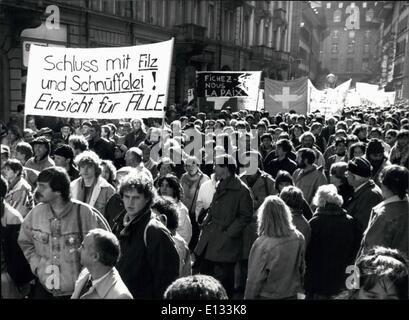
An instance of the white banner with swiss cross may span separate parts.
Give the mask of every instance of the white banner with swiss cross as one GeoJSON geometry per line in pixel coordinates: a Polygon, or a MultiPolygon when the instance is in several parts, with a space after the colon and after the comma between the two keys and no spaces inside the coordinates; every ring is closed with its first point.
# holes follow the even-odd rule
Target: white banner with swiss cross
{"type": "Polygon", "coordinates": [[[174,39],[151,44],[127,47],[92,48],[62,48],[31,46],[26,88],[25,113],[27,114],[69,118],[86,118],[107,119],[130,118],[136,117],[147,118],[151,117],[162,118],[167,101],[174,39]]]}
{"type": "Polygon", "coordinates": [[[284,113],[293,110],[297,112],[297,114],[307,114],[307,109],[308,77],[303,77],[298,79],[289,81],[278,81],[265,78],[265,95],[264,93],[265,110],[272,114],[280,112],[284,113]]]}

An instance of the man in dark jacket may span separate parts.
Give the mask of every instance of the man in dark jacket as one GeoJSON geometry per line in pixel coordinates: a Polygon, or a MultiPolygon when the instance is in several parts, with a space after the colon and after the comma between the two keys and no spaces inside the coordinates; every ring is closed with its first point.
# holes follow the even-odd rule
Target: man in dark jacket
{"type": "Polygon", "coordinates": [[[265,170],[268,173],[274,178],[277,176],[278,171],[283,170],[289,172],[291,176],[297,168],[297,163],[288,157],[292,150],[292,145],[290,140],[282,139],[277,142],[276,147],[276,152],[277,158],[272,160],[266,165],[265,170]]]}
{"type": "Polygon", "coordinates": [[[131,121],[132,127],[132,131],[127,134],[126,134],[124,143],[127,148],[138,147],[140,143],[144,141],[146,137],[146,133],[144,129],[144,125],[141,119],[134,119],[131,121]]]}
{"type": "Polygon", "coordinates": [[[152,213],[150,208],[154,194],[152,183],[143,173],[132,173],[121,180],[119,191],[123,201],[125,209],[114,221],[113,233],[119,238],[121,249],[121,257],[116,268],[125,284],[135,299],[161,299],[166,289],[179,275],[179,256],[169,230],[159,221],[151,217],[152,213]]]}
{"type": "Polygon", "coordinates": [[[203,258],[200,269],[201,273],[213,276],[219,280],[225,288],[230,298],[232,297],[234,286],[234,267],[237,262],[241,260],[243,248],[243,231],[246,225],[250,223],[253,213],[253,200],[248,188],[235,173],[236,171],[236,162],[232,156],[226,154],[215,157],[215,172],[216,178],[220,181],[218,185],[207,215],[204,220],[202,232],[195,250],[195,254],[203,258]]]}
{"type": "Polygon", "coordinates": [[[348,162],[347,178],[348,182],[354,189],[354,193],[351,199],[346,203],[345,207],[349,215],[357,219],[363,231],[367,228],[370,216],[371,210],[383,200],[381,188],[379,188],[371,178],[372,167],[368,160],[359,157],[353,159],[348,162]]]}
{"type": "Polygon", "coordinates": [[[409,171],[404,166],[392,165],[385,168],[381,174],[382,192],[385,200],[380,203],[372,209],[371,217],[361,245],[360,255],[364,254],[371,248],[375,246],[381,246],[399,250],[407,256],[409,255],[408,226],[409,198],[408,197],[409,171]]]}
{"type": "Polygon", "coordinates": [[[74,163],[74,152],[72,148],[67,144],[60,144],[62,145],[58,146],[54,152],[54,157],[55,165],[63,168],[66,169],[71,181],[73,181],[79,177],[79,171],[76,167],[74,163]]]}
{"type": "Polygon", "coordinates": [[[89,149],[94,151],[101,159],[105,160],[109,160],[113,161],[114,159],[114,149],[110,142],[104,138],[101,137],[101,126],[96,121],[92,121],[91,124],[92,125],[89,130],[89,149]]]}

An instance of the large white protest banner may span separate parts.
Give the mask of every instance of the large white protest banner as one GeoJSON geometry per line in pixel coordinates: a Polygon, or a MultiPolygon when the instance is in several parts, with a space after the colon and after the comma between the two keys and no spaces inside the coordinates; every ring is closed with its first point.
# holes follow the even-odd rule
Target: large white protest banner
{"type": "Polygon", "coordinates": [[[144,45],[128,47],[93,48],[57,48],[37,46],[33,45],[30,51],[30,57],[28,70],[25,109],[26,114],[60,117],[79,118],[114,119],[139,117],[146,118],[151,117],[162,118],[167,101],[174,39],[168,41],[144,45]]]}
{"type": "Polygon", "coordinates": [[[360,93],[362,96],[366,94],[368,96],[374,93],[377,93],[379,89],[379,86],[374,84],[365,83],[361,82],[356,82],[356,91],[360,93]]]}
{"type": "Polygon", "coordinates": [[[309,106],[308,108],[309,112],[314,112],[318,111],[324,115],[331,116],[337,114],[341,114],[342,110],[345,106],[345,101],[349,87],[350,89],[351,79],[345,82],[335,88],[328,88],[323,90],[319,90],[314,87],[310,80],[308,80],[309,100],[309,106]]]}
{"type": "Polygon", "coordinates": [[[361,105],[371,108],[379,108],[383,109],[395,103],[396,91],[390,92],[385,92],[384,89],[379,89],[378,85],[368,84],[369,83],[356,82],[356,95],[359,96],[361,105]]]}

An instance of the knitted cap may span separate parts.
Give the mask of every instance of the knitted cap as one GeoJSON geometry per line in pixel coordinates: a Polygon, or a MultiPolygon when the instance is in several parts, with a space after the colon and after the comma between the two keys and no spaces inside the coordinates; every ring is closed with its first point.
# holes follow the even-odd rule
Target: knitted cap
{"type": "Polygon", "coordinates": [[[383,154],[385,150],[383,145],[379,139],[371,139],[369,143],[368,144],[366,152],[367,155],[372,154],[378,154],[382,153],[383,154]]]}
{"type": "Polygon", "coordinates": [[[367,159],[360,157],[352,159],[348,163],[348,171],[356,175],[363,177],[371,177],[372,167],[370,163],[367,159]]]}
{"type": "Polygon", "coordinates": [[[73,149],[68,145],[64,144],[57,147],[54,152],[54,155],[57,155],[63,157],[67,159],[72,159],[74,158],[74,154],[73,149]]]}

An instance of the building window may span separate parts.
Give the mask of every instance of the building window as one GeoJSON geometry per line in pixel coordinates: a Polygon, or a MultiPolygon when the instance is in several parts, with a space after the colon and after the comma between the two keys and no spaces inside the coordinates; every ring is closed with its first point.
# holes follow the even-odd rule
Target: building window
{"type": "Polygon", "coordinates": [[[159,2],[160,1],[152,1],[151,6],[151,13],[150,22],[155,25],[159,24],[160,19],[158,10],[159,2]]]}
{"type": "Polygon", "coordinates": [[[182,6],[182,20],[184,24],[189,23],[188,19],[191,19],[192,17],[191,13],[189,11],[190,5],[189,7],[188,2],[190,1],[184,0],[182,6]]]}
{"type": "Polygon", "coordinates": [[[200,0],[196,1],[195,2],[195,6],[196,20],[196,24],[198,25],[202,25],[201,21],[202,17],[202,13],[201,9],[203,7],[201,7],[202,5],[200,0]]]}
{"type": "Polygon", "coordinates": [[[341,22],[342,11],[340,10],[335,10],[333,16],[333,22],[336,23],[341,22]]]}
{"type": "Polygon", "coordinates": [[[338,44],[335,43],[331,45],[331,52],[334,53],[338,53],[338,44]]]}
{"type": "Polygon", "coordinates": [[[354,39],[355,37],[355,32],[356,31],[352,30],[348,32],[348,35],[350,39],[354,39]]]}
{"type": "Polygon", "coordinates": [[[144,22],[147,23],[152,23],[152,10],[151,1],[147,0],[144,1],[145,7],[144,6],[145,17],[144,22]]]}
{"type": "Polygon", "coordinates": [[[348,72],[352,72],[353,70],[353,62],[354,62],[353,58],[347,58],[346,63],[346,71],[348,72]]]}
{"type": "Polygon", "coordinates": [[[214,6],[213,4],[209,4],[208,7],[208,26],[207,30],[208,32],[208,36],[210,39],[214,39],[215,27],[216,22],[215,19],[215,13],[214,6]]]}
{"type": "Polygon", "coordinates": [[[263,41],[265,42],[263,44],[266,46],[268,46],[270,41],[269,37],[268,39],[269,33],[269,27],[270,26],[266,25],[264,27],[263,39],[264,37],[263,41]]]}
{"type": "Polygon", "coordinates": [[[332,37],[332,39],[337,40],[339,39],[339,30],[333,30],[332,37]]]}
{"type": "Polygon", "coordinates": [[[120,5],[120,9],[121,15],[127,17],[131,18],[133,17],[132,6],[131,2],[124,2],[120,1],[119,3],[120,5]]]}
{"type": "Polygon", "coordinates": [[[399,34],[405,30],[406,30],[408,24],[409,18],[409,17],[407,18],[403,18],[400,22],[399,20],[398,27],[398,34],[399,34]]]}
{"type": "Polygon", "coordinates": [[[306,50],[301,47],[299,47],[299,56],[302,60],[306,61],[308,56],[308,54],[306,50]]]}
{"type": "Polygon", "coordinates": [[[347,53],[354,53],[354,43],[348,43],[347,49],[347,53]]]}
{"type": "Polygon", "coordinates": [[[341,1],[338,6],[341,10],[343,8],[343,4],[341,1]]]}
{"type": "Polygon", "coordinates": [[[403,73],[404,68],[404,64],[405,63],[401,62],[394,65],[394,73],[393,73],[395,77],[397,76],[401,76],[403,73]]]}
{"type": "Polygon", "coordinates": [[[367,2],[363,2],[363,8],[367,8],[367,2]]]}
{"type": "Polygon", "coordinates": [[[329,1],[326,5],[326,8],[329,9],[331,8],[331,4],[329,1]]]}
{"type": "Polygon", "coordinates": [[[369,52],[369,44],[364,44],[364,51],[363,49],[364,54],[368,54],[369,52]]]}
{"type": "Polygon", "coordinates": [[[166,27],[170,26],[170,17],[172,13],[171,12],[171,3],[167,2],[169,1],[164,1],[164,26],[166,27]]]}
{"type": "Polygon", "coordinates": [[[159,25],[163,27],[167,26],[166,25],[165,17],[167,12],[164,10],[165,2],[167,1],[162,0],[158,2],[158,7],[159,21],[159,25]]]}
{"type": "Polygon", "coordinates": [[[242,40],[243,42],[243,46],[245,46],[246,47],[250,45],[249,42],[249,20],[250,22],[249,16],[244,16],[243,32],[243,36],[242,40]]]}
{"type": "Polygon", "coordinates": [[[406,45],[406,39],[402,40],[404,41],[398,42],[397,41],[396,48],[396,56],[398,56],[405,53],[406,45]]]}
{"type": "Polygon", "coordinates": [[[362,62],[362,69],[365,73],[365,71],[370,71],[368,70],[369,68],[369,60],[367,59],[363,59],[362,62]]]}
{"type": "Polygon", "coordinates": [[[365,41],[369,41],[370,40],[371,32],[370,30],[366,30],[365,33],[364,38],[365,36],[365,41]]]}
{"type": "MultiPolygon", "coordinates": [[[[185,0],[178,0],[176,3],[176,16],[175,20],[178,25],[180,25],[186,23],[186,16],[187,4],[185,0]]],[[[148,0],[149,3],[152,0],[148,0]]]]}
{"type": "Polygon", "coordinates": [[[116,14],[115,9],[115,3],[114,1],[110,1],[104,0],[102,3],[102,11],[106,13],[112,14],[116,14]]]}
{"type": "Polygon", "coordinates": [[[223,13],[223,22],[222,20],[223,26],[223,41],[227,41],[229,30],[228,31],[229,26],[228,19],[228,11],[226,8],[223,13]]]}
{"type": "Polygon", "coordinates": [[[365,18],[366,22],[372,22],[374,17],[374,11],[373,9],[369,9],[366,11],[365,18]]]}
{"type": "Polygon", "coordinates": [[[257,46],[262,45],[259,42],[259,35],[260,29],[259,31],[260,25],[260,21],[256,21],[256,22],[253,28],[253,43],[249,45],[253,45],[257,46]]]}
{"type": "Polygon", "coordinates": [[[134,4],[136,7],[137,20],[140,21],[144,21],[144,3],[143,3],[139,1],[137,2],[134,3],[134,4]]]}
{"type": "Polygon", "coordinates": [[[331,63],[330,68],[331,66],[331,72],[337,72],[338,70],[338,59],[336,58],[331,58],[331,63]]]}
{"type": "Polygon", "coordinates": [[[232,41],[233,35],[233,27],[234,19],[233,12],[228,10],[225,10],[224,13],[224,22],[223,20],[224,26],[224,31],[223,40],[228,42],[232,41]]]}
{"type": "Polygon", "coordinates": [[[90,5],[91,9],[94,10],[98,11],[102,11],[102,2],[99,0],[91,0],[90,5]]]}

